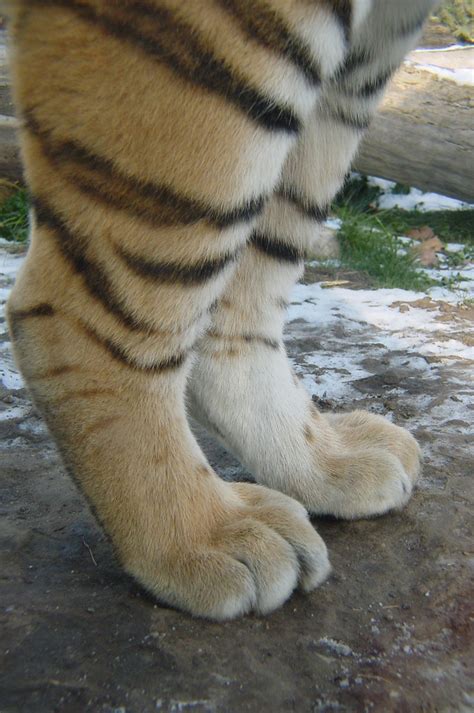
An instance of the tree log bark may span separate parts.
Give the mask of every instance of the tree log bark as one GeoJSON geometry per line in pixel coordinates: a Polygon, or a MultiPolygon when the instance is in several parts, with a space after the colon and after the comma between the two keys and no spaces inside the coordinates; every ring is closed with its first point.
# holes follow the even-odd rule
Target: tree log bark
{"type": "Polygon", "coordinates": [[[10,90],[10,81],[8,69],[7,56],[6,48],[4,38],[4,32],[0,32],[0,37],[0,179],[7,179],[14,182],[22,180],[22,168],[21,164],[17,133],[17,127],[18,123],[14,116],[14,108],[10,90]]]}
{"type": "Polygon", "coordinates": [[[363,142],[354,167],[364,173],[396,181],[428,191],[434,192],[474,202],[474,89],[472,82],[474,75],[474,48],[457,50],[414,52],[396,74],[368,133],[363,142]],[[454,70],[464,69],[464,79],[469,80],[469,67],[471,67],[471,85],[456,82],[454,70]],[[436,73],[435,67],[441,67],[440,74],[436,73]]]}

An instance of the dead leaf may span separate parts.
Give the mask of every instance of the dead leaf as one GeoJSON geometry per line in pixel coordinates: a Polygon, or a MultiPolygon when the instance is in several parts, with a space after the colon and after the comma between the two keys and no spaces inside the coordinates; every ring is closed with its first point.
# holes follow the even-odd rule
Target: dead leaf
{"type": "Polygon", "coordinates": [[[432,228],[426,225],[419,228],[415,228],[407,232],[406,235],[408,237],[418,241],[426,241],[436,237],[436,236],[432,228]]]}
{"type": "Polygon", "coordinates": [[[345,285],[350,284],[350,280],[334,280],[330,281],[325,281],[320,283],[321,288],[326,289],[345,285]]]}
{"type": "Polygon", "coordinates": [[[422,265],[426,267],[432,266],[438,263],[437,253],[443,251],[444,247],[442,242],[435,236],[421,242],[420,245],[414,247],[413,251],[416,256],[422,265]]]}

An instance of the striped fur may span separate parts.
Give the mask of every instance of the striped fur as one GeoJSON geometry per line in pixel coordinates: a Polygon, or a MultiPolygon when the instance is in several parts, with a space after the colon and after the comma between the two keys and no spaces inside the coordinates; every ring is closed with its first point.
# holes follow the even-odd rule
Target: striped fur
{"type": "Polygon", "coordinates": [[[321,417],[291,372],[281,338],[289,291],[301,273],[304,257],[317,241],[320,227],[388,79],[412,43],[431,4],[426,0],[254,0],[116,0],[18,0],[10,2],[13,74],[26,175],[32,197],[31,248],[7,308],[17,361],[72,473],[113,542],[125,568],[160,599],[198,616],[225,620],[251,610],[266,613],[280,605],[298,584],[308,591],[322,582],[330,571],[326,549],[296,498],[310,510],[352,517],[383,512],[406,502],[418,471],[418,448],[409,434],[375,417],[357,413],[343,417],[321,417]],[[185,386],[194,414],[250,467],[260,485],[223,483],[212,471],[188,427],[185,402],[185,386]]]}

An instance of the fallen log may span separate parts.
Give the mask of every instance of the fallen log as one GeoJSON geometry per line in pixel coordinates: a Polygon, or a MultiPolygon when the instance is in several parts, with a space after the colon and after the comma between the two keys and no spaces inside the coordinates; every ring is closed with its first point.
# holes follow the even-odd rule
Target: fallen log
{"type": "MultiPolygon", "coordinates": [[[[472,110],[474,103],[474,88],[460,83],[445,68],[441,76],[423,66],[420,61],[444,67],[461,63],[465,67],[474,61],[474,48],[447,51],[427,51],[411,53],[409,62],[404,64],[394,78],[369,132],[363,143],[354,167],[361,172],[393,180],[428,191],[432,191],[474,202],[474,126],[472,110]]],[[[15,181],[21,179],[22,173],[11,94],[5,43],[2,32],[0,38],[0,177],[15,181]]]]}
{"type": "Polygon", "coordinates": [[[368,133],[363,142],[354,167],[363,173],[389,179],[422,189],[474,202],[474,121],[473,117],[474,97],[474,48],[444,51],[432,50],[414,52],[396,74],[368,133]]]}
{"type": "Polygon", "coordinates": [[[14,108],[10,90],[10,81],[8,69],[6,48],[4,41],[4,33],[0,33],[0,179],[7,179],[10,181],[19,181],[22,177],[22,170],[16,128],[17,130],[17,121],[14,117],[14,108]]]}
{"type": "Polygon", "coordinates": [[[18,143],[17,128],[18,123],[15,117],[0,115],[0,179],[6,179],[12,182],[20,182],[22,179],[22,167],[20,157],[20,152],[18,143]]]}

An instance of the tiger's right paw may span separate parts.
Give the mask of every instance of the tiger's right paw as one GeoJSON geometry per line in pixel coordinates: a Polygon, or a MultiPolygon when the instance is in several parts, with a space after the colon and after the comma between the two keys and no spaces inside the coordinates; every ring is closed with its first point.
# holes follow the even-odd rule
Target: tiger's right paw
{"type": "Polygon", "coordinates": [[[219,481],[219,490],[223,486],[222,510],[218,517],[218,521],[192,544],[189,540],[180,544],[178,532],[176,544],[171,551],[154,562],[130,561],[126,563],[126,569],[160,600],[197,616],[217,620],[228,620],[253,611],[259,614],[268,614],[283,604],[298,584],[305,591],[310,591],[323,582],[331,572],[326,546],[309,521],[306,510],[292,498],[260,486],[241,483],[229,484],[219,481]]]}

